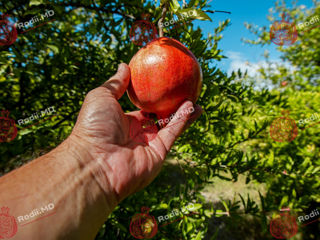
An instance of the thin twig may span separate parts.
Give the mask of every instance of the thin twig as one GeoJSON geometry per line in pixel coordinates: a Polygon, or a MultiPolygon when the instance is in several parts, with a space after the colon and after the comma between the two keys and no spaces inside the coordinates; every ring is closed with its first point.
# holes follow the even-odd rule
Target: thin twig
{"type": "Polygon", "coordinates": [[[231,14],[231,12],[227,11],[223,11],[215,10],[211,11],[213,10],[203,10],[201,11],[212,13],[218,12],[231,14]]]}
{"type": "Polygon", "coordinates": [[[158,22],[159,32],[159,36],[160,38],[164,36],[163,31],[163,22],[165,18],[167,10],[167,4],[164,4],[163,10],[162,11],[162,15],[158,22]]]}
{"type": "MultiPolygon", "coordinates": [[[[99,10],[97,11],[98,15],[103,22],[103,25],[107,33],[110,29],[107,27],[106,23],[103,18],[99,10]]],[[[97,3],[93,0],[93,4],[96,8],[97,7],[96,4],[97,3]]],[[[118,9],[115,10],[118,11],[118,9]]]]}
{"type": "Polygon", "coordinates": [[[100,11],[104,13],[108,13],[117,14],[127,18],[134,19],[135,19],[135,17],[129,14],[124,13],[119,11],[107,9],[104,7],[100,7],[87,5],[79,3],[69,3],[59,2],[58,4],[54,4],[54,5],[59,6],[69,7],[82,8],[93,10],[100,11]]]}
{"type": "Polygon", "coordinates": [[[183,0],[183,8],[187,7],[186,0],[183,0]]]}

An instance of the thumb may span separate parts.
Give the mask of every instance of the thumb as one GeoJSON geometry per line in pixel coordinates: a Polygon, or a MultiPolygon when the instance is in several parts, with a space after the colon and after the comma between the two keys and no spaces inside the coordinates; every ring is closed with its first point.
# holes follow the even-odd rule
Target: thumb
{"type": "Polygon", "coordinates": [[[121,98],[122,94],[123,95],[127,88],[129,83],[131,74],[130,73],[130,69],[127,64],[123,63],[121,63],[118,68],[118,72],[101,86],[107,88],[111,93],[117,100],[121,98]]]}
{"type": "Polygon", "coordinates": [[[185,101],[179,108],[174,117],[165,128],[161,129],[158,133],[158,135],[162,141],[165,147],[166,151],[169,151],[172,146],[174,142],[185,129],[189,126],[201,115],[203,111],[201,107],[198,105],[193,106],[193,103],[190,101],[185,101]]]}

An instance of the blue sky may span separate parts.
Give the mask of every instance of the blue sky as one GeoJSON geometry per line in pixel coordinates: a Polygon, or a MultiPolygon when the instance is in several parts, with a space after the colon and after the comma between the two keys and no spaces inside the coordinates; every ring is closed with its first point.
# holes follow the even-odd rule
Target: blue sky
{"type": "MultiPolygon", "coordinates": [[[[208,33],[214,33],[214,29],[223,21],[228,18],[231,20],[231,25],[224,30],[222,39],[219,43],[219,48],[223,50],[223,54],[229,58],[217,63],[217,66],[224,71],[228,72],[232,69],[244,67],[247,60],[251,63],[251,71],[254,71],[255,67],[259,63],[263,62],[264,59],[263,54],[265,50],[268,50],[270,55],[270,60],[279,61],[280,53],[276,48],[277,46],[274,44],[263,46],[253,46],[242,42],[241,38],[256,39],[256,36],[252,34],[245,28],[244,23],[246,22],[251,23],[260,27],[265,26],[269,27],[270,23],[267,19],[267,16],[270,8],[274,8],[276,0],[212,0],[211,4],[210,10],[223,10],[232,12],[232,14],[217,13],[211,14],[207,14],[212,18],[213,22],[196,20],[195,19],[194,24],[201,27],[206,35],[208,33]]],[[[312,0],[298,0],[298,5],[304,5],[308,8],[312,6],[312,0]]],[[[285,1],[288,7],[290,7],[291,0],[289,1],[285,1]]]]}

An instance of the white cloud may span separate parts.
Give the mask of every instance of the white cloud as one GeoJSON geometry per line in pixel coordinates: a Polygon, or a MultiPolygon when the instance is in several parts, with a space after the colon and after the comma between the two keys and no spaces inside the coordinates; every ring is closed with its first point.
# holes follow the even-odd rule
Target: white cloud
{"type": "MultiPolygon", "coordinates": [[[[238,71],[238,69],[240,69],[242,73],[243,72],[247,71],[249,76],[252,77],[256,76],[258,73],[259,68],[268,66],[267,62],[264,60],[258,62],[252,63],[251,63],[243,57],[242,53],[238,52],[236,52],[228,51],[226,54],[227,56],[231,61],[228,71],[227,71],[230,76],[233,70],[234,71],[238,71]]],[[[273,61],[273,62],[277,63],[281,62],[278,60],[273,61]]]]}
{"type": "Polygon", "coordinates": [[[270,60],[270,58],[268,63],[266,60],[262,60],[257,62],[250,62],[246,59],[245,58],[241,52],[237,52],[229,51],[226,54],[227,56],[231,61],[228,71],[227,70],[228,75],[231,75],[232,71],[237,72],[240,68],[240,70],[243,74],[246,70],[247,71],[247,75],[254,78],[256,87],[260,88],[263,87],[272,88],[272,84],[271,81],[263,79],[260,77],[259,70],[261,68],[268,68],[273,71],[277,72],[276,68],[280,65],[284,65],[284,66],[292,71],[294,70],[294,66],[293,68],[288,62],[284,62],[280,59],[276,59],[270,60]]]}
{"type": "Polygon", "coordinates": [[[244,58],[240,52],[238,52],[228,51],[226,54],[227,56],[231,61],[228,71],[227,71],[230,76],[233,70],[234,71],[238,71],[239,68],[242,72],[246,72],[244,71],[248,70],[248,74],[251,76],[255,75],[257,68],[256,66],[251,67],[249,66],[249,62],[245,59],[244,58]]]}

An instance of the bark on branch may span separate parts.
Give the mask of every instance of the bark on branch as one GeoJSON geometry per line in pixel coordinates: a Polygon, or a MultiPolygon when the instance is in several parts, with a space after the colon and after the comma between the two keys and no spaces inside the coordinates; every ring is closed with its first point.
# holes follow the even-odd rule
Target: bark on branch
{"type": "Polygon", "coordinates": [[[159,36],[160,38],[163,37],[164,33],[163,35],[163,22],[165,18],[167,10],[167,4],[168,3],[164,4],[162,12],[162,15],[158,22],[159,32],[159,36]]]}

